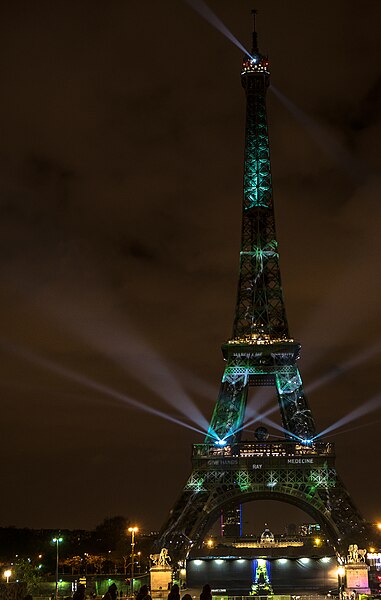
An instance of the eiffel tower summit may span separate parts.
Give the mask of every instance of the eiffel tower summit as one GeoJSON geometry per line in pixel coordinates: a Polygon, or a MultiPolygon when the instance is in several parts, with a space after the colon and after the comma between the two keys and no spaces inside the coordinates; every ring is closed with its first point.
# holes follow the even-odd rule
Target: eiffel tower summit
{"type": "Polygon", "coordinates": [[[297,365],[302,345],[290,335],[281,283],[279,252],[275,225],[269,139],[266,108],[266,95],[270,80],[268,58],[259,52],[255,22],[251,54],[243,59],[241,78],[246,97],[246,114],[241,241],[238,288],[232,335],[221,347],[226,364],[219,393],[204,443],[192,445],[192,471],[160,534],[158,545],[167,548],[172,556],[178,559],[185,558],[191,547],[200,546],[208,531],[221,513],[232,514],[243,503],[259,499],[277,500],[299,507],[321,525],[333,547],[338,551],[344,551],[349,543],[358,541],[367,532],[367,525],[352,501],[336,470],[334,444],[319,439],[297,365]],[[272,386],[276,392],[282,424],[282,437],[271,442],[264,426],[256,428],[255,441],[244,441],[245,416],[249,387],[272,386]]]}

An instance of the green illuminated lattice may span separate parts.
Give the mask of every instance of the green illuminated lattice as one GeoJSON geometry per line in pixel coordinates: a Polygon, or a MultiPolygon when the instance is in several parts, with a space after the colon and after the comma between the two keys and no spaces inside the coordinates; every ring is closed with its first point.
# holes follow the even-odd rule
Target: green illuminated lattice
{"type": "Polygon", "coordinates": [[[272,197],[272,189],[270,155],[265,99],[268,82],[267,76],[254,77],[248,76],[242,79],[247,95],[246,136],[245,143],[242,239],[240,261],[240,276],[235,319],[232,338],[239,338],[244,336],[264,334],[276,338],[288,338],[288,329],[282,293],[272,197]]]}
{"type": "Polygon", "coordinates": [[[191,490],[196,492],[207,491],[204,487],[204,481],[205,477],[199,475],[194,472],[193,471],[185,487],[186,490],[191,490]]]}
{"type": "Polygon", "coordinates": [[[253,354],[239,353],[230,355],[223,377],[219,396],[212,417],[206,441],[211,441],[240,439],[240,433],[244,425],[245,414],[250,377],[267,376],[273,375],[278,397],[283,426],[289,433],[288,437],[296,437],[304,440],[313,438],[315,434],[315,428],[311,412],[305,397],[300,374],[295,364],[279,365],[275,359],[276,353],[272,357],[273,365],[260,364],[264,362],[261,351],[253,350],[253,354]]]}
{"type": "Polygon", "coordinates": [[[246,210],[253,207],[263,207],[267,208],[271,207],[272,201],[272,188],[271,175],[270,154],[265,101],[265,88],[263,88],[263,93],[252,96],[247,104],[246,134],[245,149],[244,172],[244,206],[246,210]]]}
{"type": "Polygon", "coordinates": [[[239,487],[241,491],[246,491],[250,489],[251,485],[251,480],[250,473],[247,471],[238,471],[237,476],[237,484],[239,487]]]}
{"type": "Polygon", "coordinates": [[[231,379],[223,381],[221,385],[220,392],[210,424],[206,440],[210,442],[210,438],[215,441],[222,440],[232,435],[242,427],[245,412],[247,396],[247,375],[244,371],[242,374],[231,379]]]}

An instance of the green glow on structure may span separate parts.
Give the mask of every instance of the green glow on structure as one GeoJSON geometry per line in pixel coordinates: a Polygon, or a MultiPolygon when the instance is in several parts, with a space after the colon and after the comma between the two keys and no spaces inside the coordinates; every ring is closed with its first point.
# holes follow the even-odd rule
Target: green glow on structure
{"type": "Polygon", "coordinates": [[[190,490],[197,492],[205,491],[204,484],[204,477],[196,475],[197,474],[193,473],[192,474],[185,487],[185,489],[190,490]]]}
{"type": "Polygon", "coordinates": [[[237,483],[239,487],[242,492],[249,490],[251,488],[251,484],[250,473],[247,471],[239,471],[237,475],[237,483]]]}
{"type": "Polygon", "coordinates": [[[247,108],[246,131],[245,157],[244,166],[244,206],[246,210],[255,207],[261,207],[270,208],[272,204],[272,185],[269,143],[265,102],[265,94],[257,94],[255,97],[256,103],[248,102],[247,108]]]}
{"type": "Polygon", "coordinates": [[[210,441],[223,440],[234,434],[242,425],[245,413],[247,394],[247,389],[248,377],[246,371],[240,374],[231,379],[223,378],[218,401],[216,404],[205,441],[210,443],[210,441]]]}

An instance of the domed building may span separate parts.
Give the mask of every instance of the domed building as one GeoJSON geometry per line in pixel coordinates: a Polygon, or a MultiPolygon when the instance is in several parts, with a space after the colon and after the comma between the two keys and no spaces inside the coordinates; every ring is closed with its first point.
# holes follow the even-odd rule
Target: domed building
{"type": "Polygon", "coordinates": [[[267,547],[269,543],[271,545],[275,543],[275,538],[273,533],[271,532],[266,523],[265,524],[265,528],[263,532],[260,537],[260,542],[261,546],[263,543],[263,547],[267,547]]]}

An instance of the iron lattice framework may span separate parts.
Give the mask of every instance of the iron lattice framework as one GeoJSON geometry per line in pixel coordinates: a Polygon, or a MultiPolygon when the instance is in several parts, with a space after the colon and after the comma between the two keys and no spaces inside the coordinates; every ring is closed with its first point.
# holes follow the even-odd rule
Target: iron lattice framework
{"type": "Polygon", "coordinates": [[[272,191],[269,141],[266,114],[265,94],[269,80],[268,75],[265,71],[260,77],[251,77],[247,73],[241,78],[248,98],[247,104],[244,172],[244,188],[241,250],[240,255],[240,274],[233,334],[234,338],[259,338],[265,334],[275,338],[288,339],[288,328],[281,287],[278,246],[276,238],[272,191]]]}
{"type": "Polygon", "coordinates": [[[320,442],[307,445],[295,442],[281,440],[276,442],[240,443],[220,448],[210,444],[193,445],[193,471],[161,534],[160,543],[171,549],[171,553],[179,558],[184,557],[191,546],[200,545],[212,523],[216,520],[222,509],[255,499],[270,499],[284,501],[305,510],[322,525],[334,546],[339,549],[339,539],[345,543],[354,534],[362,534],[365,525],[336,471],[333,444],[320,442]]]}
{"type": "Polygon", "coordinates": [[[365,531],[365,523],[352,502],[336,471],[333,445],[314,441],[316,433],[314,422],[303,388],[301,377],[296,365],[301,345],[290,338],[281,283],[273,204],[269,141],[266,111],[266,93],[269,83],[268,59],[259,53],[254,32],[252,56],[244,60],[241,77],[247,100],[242,231],[238,292],[232,338],[222,346],[226,365],[219,394],[204,444],[193,446],[193,471],[159,536],[158,545],[168,548],[173,556],[184,558],[191,547],[201,543],[207,531],[222,509],[229,509],[242,502],[265,498],[278,499],[298,506],[315,518],[326,530],[333,545],[338,548],[340,542],[365,531]],[[241,442],[249,386],[271,385],[276,388],[285,437],[275,443],[264,441],[256,443],[241,442]]]}

